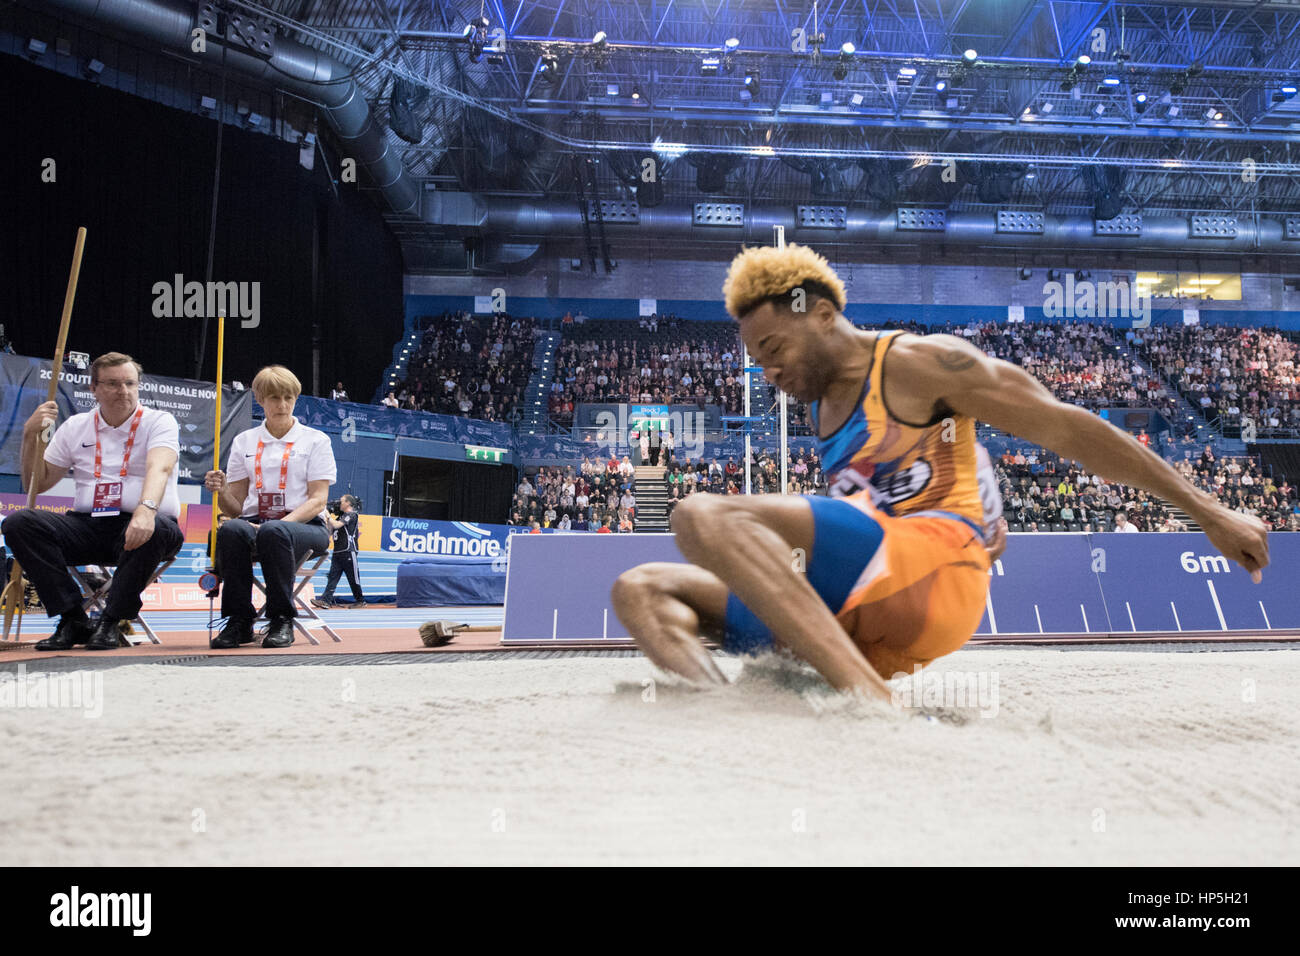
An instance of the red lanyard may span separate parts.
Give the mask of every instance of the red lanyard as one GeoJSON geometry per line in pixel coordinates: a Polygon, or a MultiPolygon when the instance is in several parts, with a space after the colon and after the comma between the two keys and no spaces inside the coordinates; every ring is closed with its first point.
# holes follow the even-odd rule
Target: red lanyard
{"type": "MultiPolygon", "coordinates": [[[[137,430],[143,415],[144,410],[142,406],[137,407],[124,449],[120,473],[119,477],[125,478],[137,430]]],[[[94,419],[96,441],[95,448],[95,465],[94,476],[96,480],[100,479],[102,471],[102,454],[99,433],[100,412],[96,412],[94,419]]]]}
{"type": "MultiPolygon", "coordinates": [[[[285,445],[282,461],[279,482],[279,490],[284,491],[286,487],[287,474],[291,450],[295,442],[290,442],[285,445]]],[[[263,485],[261,462],[263,450],[265,444],[263,440],[259,439],[255,461],[256,490],[260,491],[263,485]]]]}

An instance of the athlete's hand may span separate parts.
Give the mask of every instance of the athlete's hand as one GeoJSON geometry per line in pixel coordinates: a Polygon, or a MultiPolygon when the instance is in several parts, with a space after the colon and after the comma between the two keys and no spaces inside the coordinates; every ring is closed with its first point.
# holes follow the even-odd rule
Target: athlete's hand
{"type": "Polygon", "coordinates": [[[986,548],[989,552],[991,562],[996,560],[1006,551],[1008,524],[1004,516],[999,518],[995,525],[992,537],[986,544],[986,548]]]}
{"type": "Polygon", "coordinates": [[[206,472],[204,480],[205,487],[209,490],[215,492],[220,492],[223,488],[225,484],[225,475],[220,469],[206,472]]]}
{"type": "Polygon", "coordinates": [[[1262,579],[1261,570],[1269,564],[1267,530],[1260,518],[1233,511],[1220,505],[1206,515],[1200,516],[1198,520],[1210,540],[1219,551],[1249,572],[1253,581],[1258,584],[1262,579]]]}

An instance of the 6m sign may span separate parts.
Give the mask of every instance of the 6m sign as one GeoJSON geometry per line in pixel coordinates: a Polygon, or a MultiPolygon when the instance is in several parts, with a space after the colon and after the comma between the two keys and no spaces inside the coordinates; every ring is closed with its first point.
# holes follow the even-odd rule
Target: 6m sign
{"type": "Polygon", "coordinates": [[[487,446],[465,445],[466,460],[493,463],[501,463],[508,449],[487,446]]]}

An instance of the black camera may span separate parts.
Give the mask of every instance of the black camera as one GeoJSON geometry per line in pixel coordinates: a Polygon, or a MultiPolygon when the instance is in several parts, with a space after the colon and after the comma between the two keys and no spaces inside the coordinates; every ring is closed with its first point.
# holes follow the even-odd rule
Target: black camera
{"type": "Polygon", "coordinates": [[[326,510],[333,514],[342,514],[342,503],[345,499],[350,503],[354,512],[360,512],[362,509],[361,500],[354,495],[346,494],[337,499],[327,501],[326,510]]]}

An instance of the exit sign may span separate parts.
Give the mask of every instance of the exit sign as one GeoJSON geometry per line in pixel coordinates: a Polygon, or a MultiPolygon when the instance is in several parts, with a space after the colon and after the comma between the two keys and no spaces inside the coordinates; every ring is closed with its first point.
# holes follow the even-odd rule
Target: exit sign
{"type": "Polygon", "coordinates": [[[507,449],[484,446],[465,445],[466,460],[499,463],[507,452],[507,449]]]}

